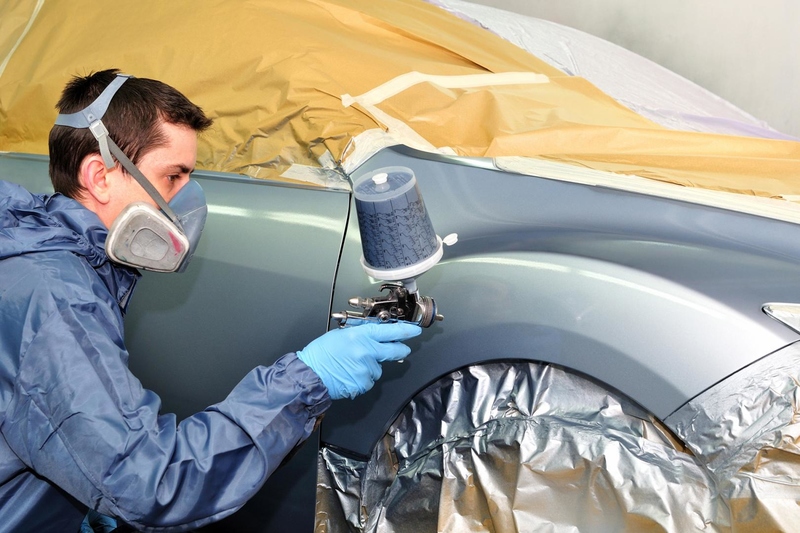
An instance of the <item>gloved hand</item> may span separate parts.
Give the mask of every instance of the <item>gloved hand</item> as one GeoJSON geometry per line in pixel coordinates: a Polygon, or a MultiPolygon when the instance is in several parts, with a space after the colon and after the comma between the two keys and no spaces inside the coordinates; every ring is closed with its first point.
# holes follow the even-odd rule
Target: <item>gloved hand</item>
{"type": "Polygon", "coordinates": [[[410,348],[399,342],[421,334],[420,326],[410,323],[398,322],[382,324],[369,323],[330,331],[310,343],[301,351],[297,353],[297,357],[317,373],[327,388],[332,399],[354,398],[372,388],[374,382],[382,375],[381,362],[401,360],[410,354],[410,348]]]}

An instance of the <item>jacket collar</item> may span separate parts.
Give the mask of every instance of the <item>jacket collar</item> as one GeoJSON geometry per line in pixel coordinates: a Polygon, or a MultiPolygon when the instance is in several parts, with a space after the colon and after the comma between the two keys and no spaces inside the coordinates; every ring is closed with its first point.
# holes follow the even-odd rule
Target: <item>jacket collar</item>
{"type": "Polygon", "coordinates": [[[16,184],[0,181],[0,258],[41,251],[68,251],[84,258],[96,271],[124,313],[135,285],[140,275],[137,270],[111,262],[105,252],[105,242],[109,232],[97,215],[76,201],[61,194],[45,195],[32,194],[16,184]]]}

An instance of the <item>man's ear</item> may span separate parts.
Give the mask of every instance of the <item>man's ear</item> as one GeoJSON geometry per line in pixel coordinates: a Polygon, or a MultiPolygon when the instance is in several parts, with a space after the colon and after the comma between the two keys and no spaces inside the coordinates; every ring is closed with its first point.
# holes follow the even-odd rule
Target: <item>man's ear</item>
{"type": "Polygon", "coordinates": [[[103,160],[99,153],[94,153],[86,156],[81,163],[79,171],[79,179],[81,184],[85,189],[88,202],[104,205],[110,201],[110,178],[109,173],[115,169],[107,169],[103,160]]]}

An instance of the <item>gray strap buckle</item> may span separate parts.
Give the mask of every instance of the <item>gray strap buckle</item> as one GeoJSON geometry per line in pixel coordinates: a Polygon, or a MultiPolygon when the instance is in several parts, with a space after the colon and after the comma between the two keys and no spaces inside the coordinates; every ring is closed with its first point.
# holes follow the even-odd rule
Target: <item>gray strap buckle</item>
{"type": "Polygon", "coordinates": [[[101,120],[107,110],[111,100],[120,87],[133,76],[122,74],[118,74],[115,78],[89,106],[77,112],[68,114],[59,114],[56,119],[55,124],[75,128],[88,128],[97,140],[100,146],[101,155],[107,168],[113,168],[115,164],[108,146],[108,132],[101,120]]]}

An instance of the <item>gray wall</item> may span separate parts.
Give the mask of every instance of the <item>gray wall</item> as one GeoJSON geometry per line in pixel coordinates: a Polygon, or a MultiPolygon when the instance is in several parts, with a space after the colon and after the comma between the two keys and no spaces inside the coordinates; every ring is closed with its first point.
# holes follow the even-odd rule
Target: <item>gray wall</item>
{"type": "Polygon", "coordinates": [[[513,11],[570,26],[613,42],[665,66],[728,100],[780,131],[800,138],[800,1],[793,0],[470,0],[477,3],[513,11]]]}

